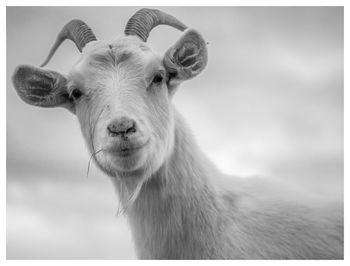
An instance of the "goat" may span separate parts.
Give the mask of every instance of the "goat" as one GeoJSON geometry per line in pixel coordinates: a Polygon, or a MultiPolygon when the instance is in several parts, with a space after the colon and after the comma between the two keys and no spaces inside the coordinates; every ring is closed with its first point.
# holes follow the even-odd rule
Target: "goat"
{"type": "Polygon", "coordinates": [[[141,9],[132,16],[126,25],[125,34],[112,43],[98,41],[89,26],[80,20],[73,20],[64,26],[45,61],[41,67],[47,64],[63,41],[70,38],[82,54],[67,76],[48,70],[27,65],[21,65],[14,71],[13,84],[20,98],[29,104],[41,107],[64,107],[77,116],[90,153],[98,167],[112,179],[124,211],[128,218],[136,246],[138,257],[142,259],[343,259],[343,223],[342,204],[302,198],[286,189],[277,184],[259,179],[227,178],[214,166],[200,150],[184,120],[170,100],[181,83],[196,76],[204,69],[208,60],[206,42],[199,32],[186,26],[174,17],[156,9],[141,9]],[[178,41],[160,58],[146,43],[151,30],[161,24],[172,26],[184,32],[178,41]]]}

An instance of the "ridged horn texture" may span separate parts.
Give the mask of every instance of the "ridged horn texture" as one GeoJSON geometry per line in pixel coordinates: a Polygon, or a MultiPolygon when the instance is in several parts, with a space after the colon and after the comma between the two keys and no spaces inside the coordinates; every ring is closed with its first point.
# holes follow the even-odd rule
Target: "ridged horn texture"
{"type": "Polygon", "coordinates": [[[73,41],[76,45],[79,51],[82,52],[82,50],[85,46],[89,42],[97,40],[94,34],[91,29],[87,24],[80,20],[76,19],[70,21],[70,22],[66,24],[58,35],[56,41],[53,45],[45,61],[41,65],[41,67],[45,66],[50,60],[58,48],[62,43],[64,40],[69,39],[73,41]]]}
{"type": "Polygon", "coordinates": [[[168,25],[183,31],[188,27],[174,17],[162,11],[155,9],[150,9],[144,8],[136,12],[129,20],[126,26],[125,31],[125,35],[134,35],[139,37],[142,41],[146,42],[150,32],[154,28],[159,25],[168,25]]]}

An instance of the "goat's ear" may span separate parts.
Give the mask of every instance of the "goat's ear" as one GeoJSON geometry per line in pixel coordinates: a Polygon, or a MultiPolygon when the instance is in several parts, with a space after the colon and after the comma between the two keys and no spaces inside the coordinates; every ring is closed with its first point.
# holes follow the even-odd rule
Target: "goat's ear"
{"type": "Polygon", "coordinates": [[[16,69],[13,75],[12,80],[15,88],[18,94],[22,100],[31,105],[43,107],[53,107],[60,106],[65,107],[71,110],[73,107],[71,101],[69,101],[67,90],[67,82],[66,78],[62,75],[56,72],[42,69],[31,66],[25,65],[19,65],[16,69]]]}
{"type": "Polygon", "coordinates": [[[190,79],[194,77],[200,73],[205,67],[207,63],[208,58],[207,53],[206,43],[202,36],[194,29],[187,30],[173,46],[169,48],[164,57],[163,61],[164,65],[167,70],[169,74],[169,79],[168,83],[169,87],[175,87],[181,82],[185,80],[190,79]]]}

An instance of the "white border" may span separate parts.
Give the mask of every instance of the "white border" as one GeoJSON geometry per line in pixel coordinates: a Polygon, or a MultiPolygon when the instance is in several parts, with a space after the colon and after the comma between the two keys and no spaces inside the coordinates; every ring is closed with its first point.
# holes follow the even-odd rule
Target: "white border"
{"type": "MultiPolygon", "coordinates": [[[[122,263],[143,264],[162,264],[165,262],[159,261],[123,261],[103,260],[99,261],[93,260],[89,261],[65,260],[52,260],[48,261],[26,260],[19,261],[13,260],[6,260],[6,154],[6,132],[5,128],[6,122],[6,6],[164,6],[164,0],[143,1],[137,0],[122,1],[110,0],[89,1],[75,0],[62,0],[58,1],[46,0],[27,1],[19,0],[5,0],[0,8],[0,16],[2,19],[1,54],[2,54],[0,79],[2,82],[2,90],[3,94],[0,105],[1,111],[0,119],[3,126],[1,132],[1,139],[0,144],[3,157],[1,158],[0,199],[0,211],[1,215],[0,224],[0,265],[74,265],[82,263],[85,265],[113,265],[122,263]]],[[[319,1],[305,0],[283,1],[254,1],[250,0],[242,1],[226,0],[204,1],[178,0],[176,1],[167,1],[167,6],[193,6],[197,5],[204,6],[344,6],[344,74],[349,72],[348,48],[349,46],[349,6],[348,1],[319,1]]],[[[320,265],[349,265],[349,231],[346,225],[350,222],[349,213],[349,196],[347,192],[349,190],[350,184],[348,179],[349,173],[348,165],[345,163],[344,182],[344,203],[345,215],[344,219],[345,231],[345,261],[269,261],[187,261],[182,261],[179,263],[204,264],[210,263],[249,265],[259,265],[263,264],[272,265],[311,265],[315,264],[320,265]]],[[[350,111],[349,102],[350,95],[348,86],[349,82],[348,75],[345,74],[344,79],[344,163],[350,161],[348,145],[349,147],[349,143],[346,137],[350,133],[348,120],[350,111]]],[[[178,264],[178,261],[168,261],[165,263],[178,264]]]]}
{"type": "Polygon", "coordinates": [[[100,0],[96,1],[90,0],[41,0],[30,1],[20,0],[5,0],[6,6],[144,6],[214,6],[345,6],[347,1],[343,0],[293,0],[295,1],[287,0],[269,0],[265,1],[249,0],[219,0],[211,1],[203,0],[205,1],[187,0],[169,0],[165,2],[164,0],[150,0],[146,1],[138,0],[100,0]]]}

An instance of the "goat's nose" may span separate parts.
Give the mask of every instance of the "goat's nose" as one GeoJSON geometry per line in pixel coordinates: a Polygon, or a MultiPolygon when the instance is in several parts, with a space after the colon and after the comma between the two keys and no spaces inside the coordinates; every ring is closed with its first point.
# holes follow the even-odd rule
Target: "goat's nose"
{"type": "Polygon", "coordinates": [[[123,137],[128,136],[136,132],[136,125],[135,121],[127,117],[119,117],[121,118],[114,119],[107,127],[107,129],[110,134],[110,135],[115,136],[121,135],[123,137]]]}

